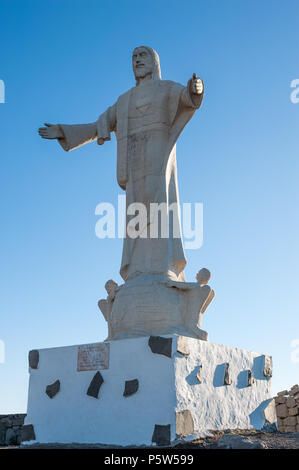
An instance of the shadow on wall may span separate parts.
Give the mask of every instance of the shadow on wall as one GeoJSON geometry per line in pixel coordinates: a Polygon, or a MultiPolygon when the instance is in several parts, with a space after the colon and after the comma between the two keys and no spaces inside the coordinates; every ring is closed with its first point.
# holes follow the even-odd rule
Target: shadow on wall
{"type": "Polygon", "coordinates": [[[260,355],[262,356],[255,357],[253,363],[252,372],[255,379],[260,380],[268,380],[268,378],[263,375],[264,365],[265,357],[264,355],[260,355]]]}
{"type": "Polygon", "coordinates": [[[224,363],[216,366],[215,372],[214,374],[213,383],[214,387],[223,387],[224,385],[224,378],[227,365],[228,364],[224,363]]]}
{"type": "Polygon", "coordinates": [[[200,385],[201,382],[198,379],[197,375],[200,374],[201,370],[201,366],[200,365],[194,368],[194,369],[186,378],[187,383],[191,386],[198,385],[200,385]]]}
{"type": "Polygon", "coordinates": [[[248,386],[248,370],[243,370],[238,374],[237,381],[237,388],[240,389],[247,388],[248,386]]]}
{"type": "MultiPolygon", "coordinates": [[[[251,386],[254,380],[267,380],[271,377],[272,373],[272,364],[271,359],[266,363],[267,359],[265,355],[261,355],[254,358],[252,368],[246,370],[240,371],[237,377],[237,381],[236,388],[241,389],[251,386]]],[[[232,382],[229,371],[229,363],[224,363],[216,366],[214,374],[213,383],[214,387],[221,387],[225,385],[230,385],[232,382]]],[[[194,384],[194,376],[196,373],[194,370],[188,377],[190,385],[194,384]]]]}
{"type": "Polygon", "coordinates": [[[265,409],[269,404],[272,400],[272,398],[271,398],[262,402],[249,416],[251,425],[256,429],[261,430],[266,425],[266,421],[264,415],[264,411],[265,409]]]}

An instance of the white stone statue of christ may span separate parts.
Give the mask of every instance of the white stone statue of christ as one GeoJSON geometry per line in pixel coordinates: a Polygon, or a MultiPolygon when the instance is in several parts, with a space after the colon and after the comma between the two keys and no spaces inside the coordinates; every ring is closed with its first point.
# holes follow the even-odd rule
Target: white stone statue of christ
{"type": "MultiPolygon", "coordinates": [[[[132,59],[136,85],[117,99],[116,103],[110,107],[93,123],[72,125],[47,123],[39,129],[40,136],[46,139],[57,139],[64,150],[69,151],[87,143],[95,141],[100,145],[110,140],[113,131],[117,140],[117,178],[119,186],[126,191],[126,201],[127,207],[132,203],[143,203],[148,209],[151,203],[166,203],[168,207],[173,203],[179,203],[176,158],[176,142],[184,127],[201,105],[203,97],[203,82],[194,74],[186,86],[167,80],[162,80],[158,55],[152,48],[141,46],[134,49],[132,59]]],[[[171,235],[167,238],[132,238],[127,235],[124,239],[123,252],[120,273],[125,282],[139,274],[162,275],[175,281],[185,281],[184,270],[186,263],[181,236],[175,237],[171,235]]],[[[179,219],[179,215],[173,215],[179,219]]]]}

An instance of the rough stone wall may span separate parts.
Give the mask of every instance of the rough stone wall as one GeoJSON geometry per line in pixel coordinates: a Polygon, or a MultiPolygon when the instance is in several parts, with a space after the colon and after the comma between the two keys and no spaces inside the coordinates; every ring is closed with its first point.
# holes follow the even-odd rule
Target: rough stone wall
{"type": "Polygon", "coordinates": [[[12,414],[8,415],[0,415],[0,446],[19,445],[21,441],[21,436],[22,428],[26,414],[12,414]]]}
{"type": "Polygon", "coordinates": [[[276,409],[278,429],[281,432],[299,432],[299,387],[297,383],[288,391],[286,390],[279,392],[275,398],[276,409]]]}

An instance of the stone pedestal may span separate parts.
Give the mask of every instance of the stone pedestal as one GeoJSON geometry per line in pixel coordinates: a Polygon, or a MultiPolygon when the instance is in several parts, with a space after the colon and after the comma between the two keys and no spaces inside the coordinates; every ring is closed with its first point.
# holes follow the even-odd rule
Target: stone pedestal
{"type": "Polygon", "coordinates": [[[23,446],[52,443],[67,444],[73,443],[124,446],[149,446],[154,445],[167,446],[183,440],[187,440],[206,435],[210,430],[233,429],[261,429],[265,426],[275,425],[271,387],[271,358],[260,354],[177,335],[168,335],[136,338],[94,344],[37,350],[29,354],[30,381],[29,386],[28,410],[23,431],[23,446]]]}
{"type": "MultiPolygon", "coordinates": [[[[190,283],[173,281],[166,276],[150,274],[139,274],[113,290],[106,300],[101,299],[98,304],[108,324],[108,340],[115,340],[154,335],[171,335],[175,334],[193,337],[202,340],[207,340],[209,334],[201,328],[201,317],[213,299],[214,293],[210,286],[195,282],[190,283]]],[[[108,283],[116,284],[111,279],[108,283]]],[[[198,274],[208,270],[203,269],[198,274]]]]}

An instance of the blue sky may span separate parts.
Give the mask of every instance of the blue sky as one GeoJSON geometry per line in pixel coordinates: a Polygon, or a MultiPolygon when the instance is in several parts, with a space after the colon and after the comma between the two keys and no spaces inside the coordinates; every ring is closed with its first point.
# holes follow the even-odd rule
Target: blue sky
{"type": "Polygon", "coordinates": [[[160,56],[162,77],[185,84],[195,71],[205,82],[205,96],[203,104],[181,136],[177,149],[180,197],[181,202],[202,202],[204,206],[204,244],[199,250],[187,250],[187,278],[190,282],[203,265],[212,271],[211,285],[217,294],[202,323],[212,341],[272,355],[274,364],[273,393],[299,382],[299,364],[291,360],[291,342],[299,337],[298,268],[299,264],[298,247],[299,230],[298,215],[298,143],[299,106],[290,101],[290,82],[299,76],[298,43],[299,4],[297,0],[248,0],[170,1],[118,0],[114,2],[98,0],[52,0],[48,2],[29,0],[0,0],[0,77],[6,84],[6,103],[0,104],[1,204],[1,272],[0,340],[5,342],[5,363],[0,365],[0,413],[25,412],[27,404],[28,371],[27,354],[30,349],[104,341],[107,332],[105,323],[97,307],[97,300],[105,296],[104,284],[109,277],[119,281],[122,240],[100,240],[95,235],[95,206],[102,201],[115,203],[121,191],[116,182],[116,142],[110,142],[101,147],[94,143],[69,153],[64,152],[55,142],[41,141],[36,130],[43,122],[81,123],[93,121],[124,92],[134,85],[130,54],[135,46],[144,44],[155,48],[160,56]]]}

